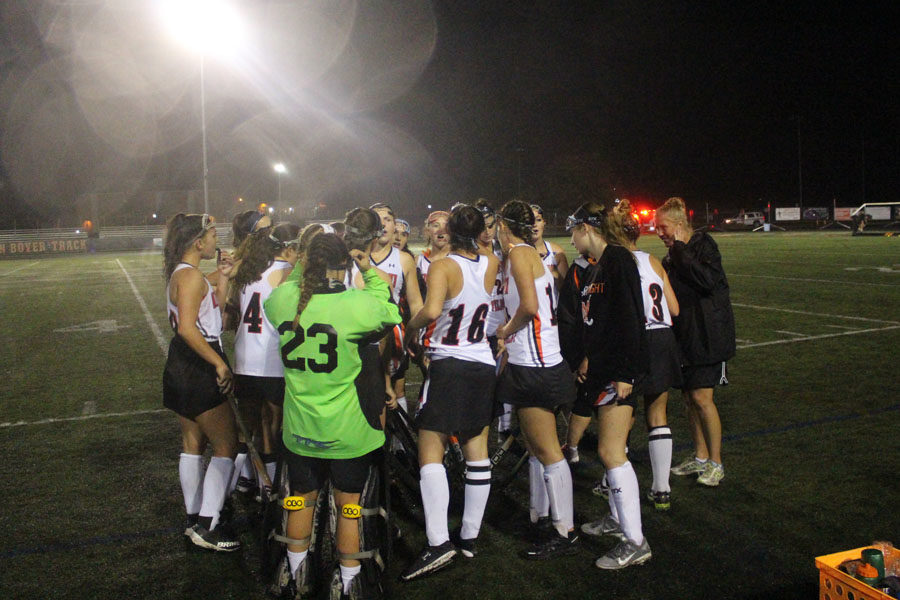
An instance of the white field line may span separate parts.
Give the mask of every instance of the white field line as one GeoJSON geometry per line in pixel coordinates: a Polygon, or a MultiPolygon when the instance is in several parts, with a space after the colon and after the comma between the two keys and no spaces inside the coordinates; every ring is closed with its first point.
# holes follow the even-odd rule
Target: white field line
{"type": "Polygon", "coordinates": [[[827,327],[840,329],[851,330],[856,330],[859,328],[840,325],[826,324],[825,326],[827,327]]]}
{"type": "Polygon", "coordinates": [[[808,337],[808,335],[803,333],[794,332],[785,330],[773,330],[777,333],[780,333],[804,338],[808,337]]]}
{"type": "Polygon", "coordinates": [[[34,265],[38,264],[41,261],[34,261],[34,262],[15,268],[0,274],[0,277],[4,277],[34,265]]]}
{"type": "Polygon", "coordinates": [[[739,277],[788,281],[837,284],[852,286],[867,286],[890,287],[900,287],[900,283],[883,283],[859,282],[844,280],[819,279],[809,278],[799,278],[759,275],[741,274],[729,273],[727,277],[739,277]]]}
{"type": "Polygon", "coordinates": [[[167,346],[166,341],[160,329],[149,311],[145,302],[140,294],[131,277],[120,261],[117,258],[116,261],[124,274],[143,312],[149,326],[155,337],[163,355],[167,355],[167,346]]]}
{"type": "Polygon", "coordinates": [[[894,325],[886,327],[865,329],[828,334],[824,334],[802,338],[798,338],[786,339],[764,342],[736,346],[738,349],[783,344],[793,343],[805,341],[814,340],[866,333],[871,333],[890,330],[900,329],[900,325],[894,325]]]}
{"type": "Polygon", "coordinates": [[[900,322],[896,321],[878,319],[874,319],[855,316],[851,316],[830,314],[775,307],[764,306],[733,302],[732,306],[744,308],[748,308],[758,310],[768,310],[796,314],[822,317],[843,319],[894,325],[900,325],[900,322]]]}
{"type": "Polygon", "coordinates": [[[30,425],[37,425],[64,422],[80,421],[103,418],[130,416],[144,414],[154,414],[169,411],[166,409],[148,409],[146,410],[94,414],[71,417],[59,418],[50,418],[28,422],[24,421],[12,422],[4,422],[0,423],[0,428],[16,427],[30,425]]]}

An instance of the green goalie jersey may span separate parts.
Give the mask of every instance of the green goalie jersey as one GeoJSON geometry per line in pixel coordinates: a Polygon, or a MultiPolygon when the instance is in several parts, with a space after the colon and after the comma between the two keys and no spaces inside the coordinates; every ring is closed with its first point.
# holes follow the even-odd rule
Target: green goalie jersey
{"type": "Polygon", "coordinates": [[[301,291],[295,280],[285,282],[273,291],[264,306],[267,317],[279,333],[281,354],[285,369],[286,388],[283,415],[283,440],[286,448],[298,455],[332,459],[342,459],[359,457],[383,445],[385,438],[378,419],[384,404],[384,376],[358,382],[364,355],[371,353],[374,347],[369,342],[378,339],[385,329],[400,322],[399,308],[390,302],[390,289],[373,268],[364,273],[365,289],[337,288],[314,294],[302,314],[296,331],[292,328],[301,291]],[[378,397],[374,404],[366,395],[378,397]]]}

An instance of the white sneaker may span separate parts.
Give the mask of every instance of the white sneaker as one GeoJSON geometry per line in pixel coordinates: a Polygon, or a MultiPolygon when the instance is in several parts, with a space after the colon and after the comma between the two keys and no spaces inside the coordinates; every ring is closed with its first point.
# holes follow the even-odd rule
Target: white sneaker
{"type": "Polygon", "coordinates": [[[701,473],[705,470],[706,466],[709,462],[708,460],[703,462],[699,461],[696,457],[691,456],[669,470],[673,475],[687,475],[701,473]]]}
{"type": "Polygon", "coordinates": [[[629,540],[624,540],[606,554],[596,560],[595,565],[599,568],[609,570],[614,570],[621,569],[631,566],[643,564],[651,558],[652,554],[648,543],[645,537],[641,545],[637,545],[629,540]]]}
{"type": "Polygon", "coordinates": [[[723,465],[715,465],[710,461],[708,461],[704,470],[697,480],[701,484],[710,487],[717,487],[724,477],[724,469],[723,465]]]}

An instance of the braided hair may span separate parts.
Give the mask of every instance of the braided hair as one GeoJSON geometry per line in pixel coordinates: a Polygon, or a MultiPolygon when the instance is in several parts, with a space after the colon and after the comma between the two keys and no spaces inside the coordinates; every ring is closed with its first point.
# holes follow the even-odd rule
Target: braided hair
{"type": "Polygon", "coordinates": [[[312,239],[307,250],[306,261],[303,279],[300,285],[300,296],[297,309],[297,314],[292,327],[296,330],[300,317],[314,294],[328,287],[326,275],[328,269],[347,269],[351,260],[347,246],[337,235],[321,233],[312,239]]]}
{"type": "Polygon", "coordinates": [[[534,242],[534,236],[533,229],[535,220],[533,210],[529,204],[521,200],[512,200],[503,205],[500,211],[499,217],[511,231],[513,235],[521,239],[532,246],[534,242]]]}
{"type": "Polygon", "coordinates": [[[168,221],[164,247],[164,277],[168,282],[175,268],[188,248],[198,237],[204,233],[203,226],[203,215],[178,213],[168,221]]]}
{"type": "Polygon", "coordinates": [[[611,234],[615,237],[621,231],[622,238],[619,244],[626,246],[636,243],[640,235],[640,225],[635,219],[632,213],[632,208],[628,199],[622,199],[614,208],[611,215],[610,224],[611,234]]]}
{"type": "Polygon", "coordinates": [[[455,251],[468,251],[478,253],[478,237],[485,229],[484,217],[478,208],[468,205],[457,205],[452,211],[448,223],[448,228],[450,236],[450,248],[455,251]]]}

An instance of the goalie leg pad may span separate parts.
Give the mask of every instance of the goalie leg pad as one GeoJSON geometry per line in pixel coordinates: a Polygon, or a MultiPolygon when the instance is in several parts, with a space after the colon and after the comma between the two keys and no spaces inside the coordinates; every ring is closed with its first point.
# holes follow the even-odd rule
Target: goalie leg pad
{"type": "Polygon", "coordinates": [[[381,596],[381,577],[385,566],[381,551],[385,543],[387,532],[387,513],[382,504],[382,484],[379,464],[371,464],[369,468],[366,482],[360,495],[360,505],[346,504],[341,507],[340,513],[343,518],[357,521],[359,534],[359,553],[340,553],[339,558],[346,560],[359,560],[363,569],[355,578],[350,598],[376,598],[381,596]]]}

